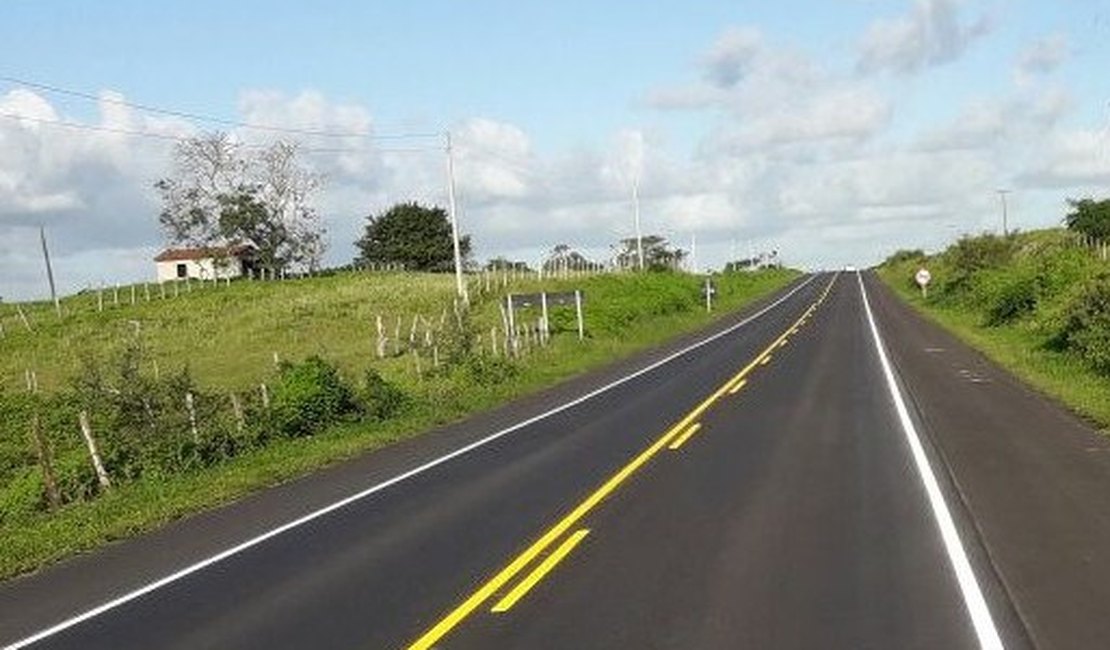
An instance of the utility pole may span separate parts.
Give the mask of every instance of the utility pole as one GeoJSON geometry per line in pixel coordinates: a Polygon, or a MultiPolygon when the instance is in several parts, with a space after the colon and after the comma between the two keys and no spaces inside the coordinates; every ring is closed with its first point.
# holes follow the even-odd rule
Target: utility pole
{"type": "Polygon", "coordinates": [[[639,176],[634,177],[632,189],[634,210],[634,224],[636,240],[638,267],[640,271],[644,270],[644,258],[641,227],[640,213],[639,192],[638,188],[639,184],[639,176]]]}
{"type": "Polygon", "coordinates": [[[1010,192],[1010,190],[1004,189],[997,190],[1001,200],[1002,216],[1002,233],[1004,237],[1008,235],[1008,213],[1007,196],[1010,192]]]}
{"type": "Polygon", "coordinates": [[[691,233],[691,263],[692,271],[695,275],[699,272],[697,260],[697,254],[696,233],[691,233]]]}
{"type": "Polygon", "coordinates": [[[40,225],[40,238],[43,255],[51,294],[51,298],[54,304],[57,316],[61,319],[62,313],[60,303],[56,292],[56,288],[46,240],[44,227],[40,225]]]}
{"type": "Polygon", "coordinates": [[[455,179],[451,133],[448,130],[445,134],[445,145],[447,168],[449,211],[452,231],[454,262],[458,297],[464,304],[469,305],[468,295],[463,275],[461,251],[459,238],[455,184],[455,179]]]}

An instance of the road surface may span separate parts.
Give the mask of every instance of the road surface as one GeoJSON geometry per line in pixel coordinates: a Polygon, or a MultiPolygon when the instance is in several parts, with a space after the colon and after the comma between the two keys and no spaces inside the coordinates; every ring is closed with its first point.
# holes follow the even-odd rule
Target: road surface
{"type": "Polygon", "coordinates": [[[1110,517],[1098,501],[1110,494],[1110,444],[1072,417],[908,311],[866,273],[809,275],[774,297],[701,333],[507,407],[42,572],[0,586],[0,643],[37,648],[952,648],[1095,648],[1110,645],[1110,517]]]}

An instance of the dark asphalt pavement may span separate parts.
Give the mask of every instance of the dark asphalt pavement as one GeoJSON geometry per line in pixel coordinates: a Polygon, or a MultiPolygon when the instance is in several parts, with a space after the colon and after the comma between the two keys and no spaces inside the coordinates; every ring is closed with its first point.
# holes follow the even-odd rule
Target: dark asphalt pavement
{"type": "MultiPolygon", "coordinates": [[[[36,648],[941,648],[981,648],[982,620],[970,616],[966,584],[960,583],[883,374],[856,273],[818,275],[701,333],[733,330],[604,392],[37,641],[36,648]],[[743,318],[768,304],[770,309],[736,328],[743,318]]],[[[959,538],[988,609],[987,621],[1006,647],[1095,648],[1110,635],[1100,612],[1110,591],[1110,524],[1105,510],[1086,490],[1109,486],[1108,455],[1071,450],[1109,447],[1094,433],[898,304],[876,281],[866,279],[870,304],[959,538]]],[[[12,643],[289,521],[608,384],[693,342],[691,337],[519,403],[125,543],[0,586],[0,643],[12,643]]]]}

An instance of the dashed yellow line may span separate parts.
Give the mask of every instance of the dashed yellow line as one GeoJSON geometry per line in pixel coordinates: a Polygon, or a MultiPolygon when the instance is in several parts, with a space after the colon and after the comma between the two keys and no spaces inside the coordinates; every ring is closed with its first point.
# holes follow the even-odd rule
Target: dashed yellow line
{"type": "Polygon", "coordinates": [[[735,394],[741,390],[747,383],[747,379],[742,379],[729,388],[728,394],[735,394]]]}
{"type": "Polygon", "coordinates": [[[590,533],[589,529],[580,529],[567,538],[553,553],[546,558],[514,588],[491,608],[491,613],[502,613],[508,611],[538,583],[590,533]]]}
{"type": "Polygon", "coordinates": [[[668,446],[670,450],[677,450],[695,434],[701,429],[702,425],[701,423],[694,423],[668,446]]]}
{"type": "MultiPolygon", "coordinates": [[[[728,393],[737,391],[746,383],[745,378],[760,364],[769,362],[771,352],[794,330],[801,326],[817,307],[814,302],[805,314],[783,332],[749,363],[621,469],[541,536],[531,545],[409,646],[407,650],[428,650],[502,588],[565,533],[678,436],[685,432],[716,402],[728,393]]],[[[825,296],[830,291],[839,274],[836,274],[825,289],[825,296]]],[[[572,544],[563,556],[573,548],[572,544]]],[[[569,540],[558,547],[563,548],[569,540]]]]}

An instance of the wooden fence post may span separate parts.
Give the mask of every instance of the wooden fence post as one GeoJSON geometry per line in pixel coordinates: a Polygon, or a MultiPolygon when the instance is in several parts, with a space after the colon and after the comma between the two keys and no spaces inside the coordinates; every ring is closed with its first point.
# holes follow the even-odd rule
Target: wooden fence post
{"type": "Polygon", "coordinates": [[[52,454],[43,436],[39,414],[35,413],[32,418],[31,431],[36,453],[43,475],[43,479],[51,511],[55,510],[62,504],[52,464],[52,454]]]}
{"type": "Polygon", "coordinates": [[[32,328],[26,315],[23,311],[20,305],[16,304],[16,309],[22,323],[28,332],[33,332],[33,328],[32,328]]]}
{"type": "Polygon", "coordinates": [[[194,398],[193,394],[190,392],[186,392],[185,397],[185,402],[189,419],[190,429],[194,443],[199,444],[200,442],[200,438],[197,421],[194,398]]]}
{"type": "Polygon", "coordinates": [[[237,433],[241,435],[245,428],[245,418],[241,403],[236,393],[230,393],[230,397],[233,413],[236,423],[237,433]]]}
{"type": "Polygon", "coordinates": [[[85,441],[100,487],[106,490],[111,488],[111,484],[110,479],[102,462],[89,422],[87,411],[83,410],[79,412],[79,421],[81,432],[85,441]]]}
{"type": "Polygon", "coordinates": [[[579,341],[584,340],[584,323],[581,292],[580,290],[575,290],[575,301],[577,316],[578,331],[579,335],[579,341]]]}
{"type": "Polygon", "coordinates": [[[386,353],[387,338],[385,335],[383,321],[380,314],[376,316],[377,339],[377,343],[376,352],[379,359],[385,357],[386,353]]]}

